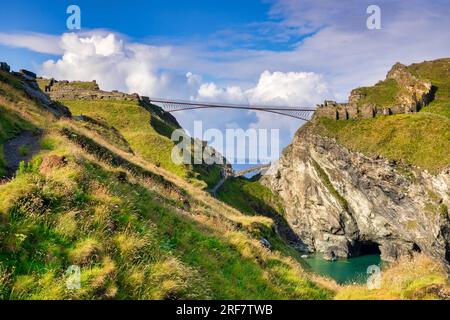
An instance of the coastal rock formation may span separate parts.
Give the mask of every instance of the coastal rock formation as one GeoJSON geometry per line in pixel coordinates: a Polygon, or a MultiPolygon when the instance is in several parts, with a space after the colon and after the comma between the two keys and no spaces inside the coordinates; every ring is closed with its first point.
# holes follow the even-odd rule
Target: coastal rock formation
{"type": "Polygon", "coordinates": [[[409,113],[417,112],[418,110],[432,101],[434,93],[431,81],[419,79],[412,74],[408,67],[400,63],[396,63],[388,73],[385,80],[380,82],[372,88],[359,88],[352,90],[347,103],[337,103],[333,101],[326,101],[322,104],[317,106],[316,116],[322,116],[339,120],[370,118],[376,117],[378,115],[387,115],[409,113]],[[386,101],[380,99],[372,100],[374,95],[379,97],[385,95],[386,101]]]}
{"type": "Polygon", "coordinates": [[[434,176],[424,171],[415,170],[410,166],[408,175],[400,172],[395,162],[380,157],[372,158],[348,150],[331,139],[314,134],[306,127],[298,131],[291,145],[286,148],[278,163],[271,168],[260,181],[283,198],[286,208],[286,220],[311,252],[317,251],[325,253],[326,258],[358,256],[362,254],[380,251],[383,260],[392,261],[399,257],[417,252],[423,252],[448,263],[450,259],[450,226],[448,214],[450,203],[450,170],[446,170],[434,176]]]}

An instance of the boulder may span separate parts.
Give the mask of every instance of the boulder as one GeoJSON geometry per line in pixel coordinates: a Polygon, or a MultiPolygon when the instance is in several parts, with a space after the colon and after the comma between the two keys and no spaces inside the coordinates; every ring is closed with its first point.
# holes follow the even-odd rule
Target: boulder
{"type": "Polygon", "coordinates": [[[10,66],[5,62],[0,62],[0,70],[4,71],[9,73],[10,71],[10,66]]]}

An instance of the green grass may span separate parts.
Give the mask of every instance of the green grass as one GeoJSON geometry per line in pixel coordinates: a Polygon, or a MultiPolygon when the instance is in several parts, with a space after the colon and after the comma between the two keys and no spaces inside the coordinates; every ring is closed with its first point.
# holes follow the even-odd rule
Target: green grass
{"type": "Polygon", "coordinates": [[[7,298],[22,299],[174,299],[210,298],[219,299],[322,299],[330,297],[330,292],[317,286],[291,261],[258,251],[251,239],[242,232],[230,229],[217,232],[217,221],[211,226],[194,221],[175,212],[177,204],[163,194],[150,190],[139,182],[130,183],[119,181],[113,171],[106,170],[97,164],[80,158],[74,159],[67,155],[70,160],[68,165],[45,176],[39,173],[24,173],[9,183],[0,187],[0,214],[4,223],[0,225],[0,270],[6,275],[0,284],[0,292],[7,298]],[[72,291],[65,289],[65,271],[72,263],[81,267],[81,289],[72,291]]]}
{"type": "Polygon", "coordinates": [[[204,165],[194,165],[193,168],[195,179],[201,180],[205,182],[207,186],[208,189],[214,187],[221,178],[221,166],[217,165],[206,166],[204,165]]]}
{"type": "Polygon", "coordinates": [[[20,147],[19,145],[18,151],[21,156],[26,156],[29,152],[29,147],[25,145],[21,145],[20,147]]]}
{"type": "Polygon", "coordinates": [[[448,296],[450,289],[448,281],[448,274],[441,264],[438,263],[431,258],[424,255],[417,255],[411,259],[407,257],[401,259],[397,262],[382,271],[380,288],[370,289],[365,285],[351,285],[345,286],[336,294],[336,299],[341,300],[411,300],[428,300],[443,299],[443,296],[448,296]]]}
{"type": "Polygon", "coordinates": [[[75,115],[83,115],[85,121],[79,121],[80,125],[98,135],[113,145],[127,152],[132,152],[140,156],[145,160],[187,179],[194,184],[201,188],[206,188],[215,184],[220,178],[220,167],[216,165],[211,166],[205,165],[179,165],[174,163],[171,158],[172,150],[175,144],[171,139],[172,132],[176,129],[175,124],[164,121],[154,114],[148,111],[133,101],[117,101],[62,101],[71,111],[75,115]]]}
{"type": "Polygon", "coordinates": [[[375,86],[369,87],[361,87],[356,90],[365,96],[358,101],[358,105],[361,106],[365,104],[370,103],[375,105],[379,107],[386,107],[394,105],[397,103],[397,96],[400,91],[400,89],[396,81],[392,79],[382,81],[378,82],[375,86]]]}
{"type": "MultiPolygon", "coordinates": [[[[437,114],[450,118],[450,60],[449,58],[432,61],[414,64],[407,67],[407,70],[417,78],[431,81],[435,91],[435,99],[427,106],[420,111],[437,114]]],[[[391,79],[381,81],[374,86],[358,88],[357,91],[365,96],[357,102],[359,106],[368,103],[374,104],[379,107],[387,107],[395,105],[399,103],[397,97],[401,90],[396,81],[391,79]]]]}
{"type": "Polygon", "coordinates": [[[417,64],[414,64],[408,67],[409,71],[419,78],[430,80],[435,88],[435,100],[430,103],[430,105],[422,109],[421,112],[428,112],[438,114],[450,118],[450,59],[442,59],[434,61],[417,64]]]}
{"type": "MultiPolygon", "coordinates": [[[[1,138],[6,139],[23,130],[33,128],[12,110],[20,110],[22,114],[33,113],[34,123],[46,133],[40,142],[42,149],[31,161],[45,159],[49,154],[66,157],[63,167],[43,167],[36,165],[30,171],[26,165],[13,180],[0,186],[0,299],[188,299],[209,298],[232,299],[322,299],[332,298],[332,291],[323,288],[310,279],[298,263],[278,252],[268,252],[250,233],[248,227],[270,222],[266,218],[241,216],[209,198],[197,199],[165,178],[119,156],[95,139],[100,136],[114,146],[117,136],[110,137],[101,130],[112,131],[114,127],[128,142],[135,152],[145,160],[164,165],[162,155],[174,145],[164,134],[163,123],[158,123],[155,130],[150,124],[150,114],[136,104],[121,102],[73,102],[71,106],[83,114],[101,121],[98,127],[83,127],[78,120],[70,123],[70,129],[82,127],[93,134],[83,138],[79,132],[75,135],[66,127],[70,120],[59,121],[46,115],[44,110],[28,101],[26,109],[11,103],[0,114],[1,138]],[[66,269],[75,264],[81,268],[81,288],[77,290],[66,289],[66,269]]],[[[1,88],[8,89],[18,101],[27,102],[25,97],[1,82],[1,88]]],[[[206,172],[193,172],[211,177],[211,184],[218,174],[217,166],[206,172]]]]}
{"type": "Polygon", "coordinates": [[[83,127],[95,133],[104,139],[109,143],[122,150],[126,152],[132,153],[132,150],[128,142],[122,135],[115,127],[109,125],[105,120],[101,119],[94,119],[87,116],[83,116],[83,117],[78,123],[83,127]]]}
{"type": "MultiPolygon", "coordinates": [[[[336,139],[341,144],[352,150],[373,156],[380,155],[407,164],[416,165],[435,174],[450,165],[450,107],[450,59],[441,59],[439,60],[416,64],[406,67],[417,78],[431,81],[435,91],[435,99],[427,106],[423,108],[416,114],[406,115],[380,116],[374,119],[368,119],[357,121],[336,121],[322,118],[318,120],[311,126],[316,133],[336,139]]],[[[371,102],[379,106],[386,106],[394,104],[399,89],[394,80],[385,80],[372,87],[358,89],[367,95],[359,103],[371,102]]],[[[404,167],[400,167],[400,171],[404,171],[404,167]]],[[[408,177],[412,176],[407,172],[408,177]]]]}
{"type": "Polygon", "coordinates": [[[418,166],[431,172],[436,173],[450,165],[450,124],[450,120],[435,114],[417,113],[418,114],[383,116],[372,119],[353,121],[336,121],[331,119],[321,118],[312,126],[313,131],[321,135],[335,138],[337,142],[353,150],[372,156],[378,155],[401,162],[418,166]]]}
{"type": "Polygon", "coordinates": [[[150,124],[151,118],[151,114],[141,107],[134,101],[62,101],[71,111],[75,115],[86,115],[98,121],[106,122],[113,127],[125,138],[132,150],[148,161],[158,165],[180,176],[186,176],[186,170],[184,166],[173,163],[171,159],[171,153],[174,143],[167,137],[158,133],[150,124]]]}
{"type": "MultiPolygon", "coordinates": [[[[329,299],[342,288],[306,273],[296,259],[299,254],[284,244],[274,232],[273,220],[260,215],[284,215],[278,198],[255,180],[234,179],[227,182],[222,197],[244,213],[233,210],[189,185],[183,180],[172,176],[180,185],[168,181],[166,176],[149,171],[144,160],[165,166],[166,153],[173,144],[167,137],[169,130],[163,123],[151,122],[150,114],[132,102],[69,101],[70,107],[99,121],[101,128],[85,127],[89,132],[97,133],[117,147],[116,136],[107,136],[115,128],[142,160],[139,164],[118,155],[93,134],[87,137],[71,132],[80,122],[67,120],[58,122],[16,88],[14,76],[6,75],[7,81],[0,81],[0,94],[7,92],[16,103],[10,103],[0,110],[0,145],[18,132],[38,127],[45,131],[41,143],[42,150],[31,160],[32,170],[25,168],[12,180],[0,185],[0,299],[295,299],[329,299]],[[78,291],[66,288],[66,269],[75,264],[81,268],[81,287],[78,291]],[[54,167],[39,165],[50,155],[64,158],[63,164],[54,167]],[[260,245],[260,236],[267,237],[273,246],[272,252],[260,245]]],[[[394,274],[407,275],[402,285],[389,293],[390,298],[434,297],[426,292],[426,286],[447,284],[439,271],[425,264],[426,273],[409,274],[407,270],[396,270],[394,274]]],[[[182,176],[189,175],[207,176],[211,185],[218,176],[218,167],[212,167],[209,171],[167,167],[182,176]]],[[[339,297],[365,298],[373,293],[359,287],[356,291],[343,291],[339,297]]],[[[448,208],[441,208],[441,214],[448,214],[448,208]]]]}
{"type": "Polygon", "coordinates": [[[228,179],[218,191],[217,196],[219,199],[230,205],[244,213],[251,215],[261,215],[270,216],[275,214],[283,216],[284,214],[284,210],[281,198],[273,193],[270,189],[262,185],[259,181],[248,179],[244,177],[240,177],[228,179]]]}

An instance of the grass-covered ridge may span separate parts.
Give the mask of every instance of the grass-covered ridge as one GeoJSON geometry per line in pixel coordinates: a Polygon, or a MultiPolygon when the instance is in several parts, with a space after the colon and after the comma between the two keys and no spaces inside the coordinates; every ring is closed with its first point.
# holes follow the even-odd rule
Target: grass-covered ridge
{"type": "Polygon", "coordinates": [[[400,92],[400,88],[395,80],[391,79],[381,81],[375,85],[371,87],[362,87],[357,89],[358,93],[362,94],[364,96],[358,102],[358,106],[361,106],[365,104],[370,103],[375,105],[379,107],[386,107],[394,105],[397,103],[397,96],[400,92]]]}
{"type": "Polygon", "coordinates": [[[373,119],[340,121],[324,118],[318,119],[314,126],[314,131],[319,134],[334,138],[341,144],[354,151],[362,152],[367,155],[374,156],[380,155],[387,158],[415,165],[431,172],[436,173],[450,165],[450,124],[450,120],[434,114],[416,113],[418,114],[383,116],[373,119]]]}
{"type": "Polygon", "coordinates": [[[448,273],[443,267],[428,257],[423,255],[417,255],[412,259],[404,258],[381,272],[381,282],[379,288],[370,289],[365,285],[349,285],[342,288],[337,295],[335,299],[342,300],[412,300],[416,299],[421,300],[446,299],[450,299],[450,288],[448,280],[448,273]]]}
{"type": "Polygon", "coordinates": [[[186,175],[186,169],[182,166],[174,164],[171,160],[171,152],[174,145],[170,138],[159,134],[150,124],[151,115],[135,101],[107,101],[93,100],[91,101],[62,101],[69,108],[74,115],[85,115],[98,121],[106,122],[117,130],[128,142],[132,150],[140,155],[146,160],[156,164],[181,176],[186,175]]]}
{"type": "MultiPolygon", "coordinates": [[[[281,298],[322,299],[330,296],[328,291],[321,289],[308,279],[294,262],[269,253],[243,233],[226,224],[202,218],[198,221],[189,217],[189,211],[200,213],[206,209],[191,203],[192,209],[187,209],[166,194],[149,190],[152,183],[130,176],[127,182],[118,179],[116,172],[86,159],[71,157],[67,166],[49,171],[23,174],[10,183],[0,187],[0,211],[5,222],[1,226],[1,276],[0,291],[4,298],[23,299],[111,298],[122,299],[176,299],[187,298],[256,299],[281,298]],[[65,271],[72,263],[81,267],[81,290],[69,291],[65,285],[65,271]]],[[[66,151],[56,150],[60,154],[66,151]]]]}
{"type": "Polygon", "coordinates": [[[420,111],[423,112],[428,112],[438,114],[450,118],[450,59],[441,59],[412,65],[408,67],[409,71],[418,78],[430,80],[434,87],[434,100],[427,106],[420,111]]]}
{"type": "MultiPolygon", "coordinates": [[[[379,116],[373,119],[339,121],[323,118],[316,119],[309,127],[316,133],[336,139],[341,144],[352,150],[372,156],[380,155],[387,158],[414,165],[431,172],[436,173],[450,166],[450,109],[450,58],[410,65],[408,69],[414,76],[431,81],[435,92],[434,100],[416,114],[403,114],[387,116],[379,116]]],[[[395,92],[395,86],[389,85],[387,81],[383,81],[373,87],[365,88],[367,95],[364,99],[384,105],[391,103],[395,92]]]]}

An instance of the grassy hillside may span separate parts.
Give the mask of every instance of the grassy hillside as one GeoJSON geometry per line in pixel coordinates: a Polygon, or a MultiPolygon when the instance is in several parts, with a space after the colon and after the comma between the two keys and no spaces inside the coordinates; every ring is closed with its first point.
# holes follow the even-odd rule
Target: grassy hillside
{"type": "Polygon", "coordinates": [[[386,107],[394,105],[397,101],[397,96],[400,91],[400,89],[395,80],[389,79],[390,80],[381,81],[372,87],[366,87],[358,88],[357,91],[363,95],[362,99],[358,100],[358,105],[363,105],[367,103],[371,103],[377,106],[382,107],[386,107]]]}
{"type": "Polygon", "coordinates": [[[221,200],[244,213],[251,215],[264,215],[268,216],[277,214],[282,216],[284,215],[284,211],[281,198],[273,193],[270,189],[262,185],[258,180],[252,179],[248,179],[244,177],[240,177],[236,178],[231,178],[227,180],[217,193],[217,197],[221,200]]]}
{"type": "MultiPolygon", "coordinates": [[[[152,156],[139,148],[145,145],[133,140],[142,135],[120,125],[120,106],[134,121],[140,121],[140,108],[124,103],[97,105],[98,113],[90,115],[95,121],[84,121],[72,119],[57,119],[23,93],[17,80],[5,74],[0,83],[2,138],[0,145],[19,131],[37,128],[43,131],[40,143],[41,148],[30,161],[30,165],[22,164],[13,180],[0,183],[0,299],[294,299],[331,299],[343,289],[332,282],[304,271],[298,257],[274,232],[274,220],[264,214],[259,205],[244,206],[242,194],[236,194],[232,188],[229,198],[243,213],[213,198],[208,194],[179,176],[179,172],[155,165],[152,156]],[[80,267],[80,289],[71,289],[66,286],[70,274],[67,270],[72,266],[80,267]],[[261,236],[267,237],[274,247],[270,251],[261,244],[261,236]]],[[[281,213],[276,199],[254,181],[229,181],[238,188],[281,213]]],[[[423,285],[416,285],[414,290],[423,290],[425,285],[442,284],[441,278],[432,278],[423,285]]],[[[351,298],[365,298],[366,294],[357,290],[351,298]]],[[[85,108],[72,101],[71,106],[74,111],[85,108]]],[[[150,139],[154,132],[145,130],[144,137],[150,139]]],[[[394,297],[402,297],[403,292],[395,292],[394,297]]]]}
{"type": "Polygon", "coordinates": [[[37,172],[22,173],[10,183],[0,187],[0,207],[3,223],[0,229],[1,239],[0,258],[4,281],[0,285],[4,298],[23,299],[104,298],[131,299],[175,299],[188,298],[255,299],[280,298],[313,299],[330,297],[329,293],[311,282],[295,262],[264,250],[257,242],[216,214],[208,212],[209,208],[192,200],[180,200],[178,190],[157,186],[154,180],[128,174],[126,180],[117,178],[120,171],[83,156],[83,152],[60,137],[56,137],[54,142],[59,148],[39,155],[47,159],[50,154],[66,155],[69,163],[59,168],[44,167],[37,172]],[[69,291],[65,285],[65,270],[72,264],[82,267],[81,290],[69,291]]]}
{"type": "Polygon", "coordinates": [[[450,59],[442,59],[438,60],[418,64],[414,64],[408,67],[408,70],[418,78],[430,80],[434,86],[435,92],[435,97],[434,101],[430,103],[430,105],[422,109],[421,112],[428,112],[441,115],[450,118],[450,59]]]}
{"type": "MultiPolygon", "coordinates": [[[[333,293],[325,280],[315,278],[303,270],[300,264],[288,256],[288,248],[281,246],[275,251],[270,251],[260,244],[261,232],[273,234],[273,221],[266,217],[245,215],[223,204],[162,166],[158,167],[148,160],[155,155],[140,150],[146,145],[132,139],[143,136],[141,132],[134,133],[119,122],[119,115],[125,111],[136,124],[135,128],[140,130],[141,116],[149,121],[149,115],[136,106],[124,103],[96,105],[95,122],[52,118],[45,110],[26,98],[19,90],[4,82],[3,87],[9,94],[9,99],[3,99],[2,132],[7,132],[6,139],[18,131],[32,126],[43,130],[41,149],[30,161],[31,165],[23,165],[11,182],[0,184],[0,299],[163,299],[211,298],[230,299],[330,299],[333,293]],[[66,288],[67,270],[72,264],[81,267],[81,287],[78,291],[66,288]],[[127,141],[134,154],[123,149],[121,136],[127,141]]],[[[68,104],[76,111],[84,108],[73,102],[68,104]]],[[[143,128],[145,139],[156,134],[143,128]]],[[[166,147],[153,142],[153,148],[166,147]]],[[[159,149],[153,149],[154,154],[161,153],[159,149]]]]}
{"type": "Polygon", "coordinates": [[[145,159],[181,176],[186,176],[186,169],[182,166],[174,164],[170,158],[172,149],[174,145],[170,138],[160,134],[150,125],[151,117],[150,113],[133,101],[62,101],[71,111],[73,115],[86,115],[96,120],[106,122],[117,130],[129,143],[131,150],[137,153],[145,159]]]}
{"type": "MultiPolygon", "coordinates": [[[[324,118],[319,118],[312,124],[308,126],[316,133],[334,138],[341,144],[352,150],[361,152],[370,156],[380,155],[397,161],[415,165],[434,173],[450,166],[450,110],[450,58],[431,62],[416,64],[408,67],[411,72],[420,78],[431,80],[436,92],[434,101],[418,113],[405,115],[380,116],[373,119],[341,121],[336,121],[324,118]]],[[[370,94],[364,99],[369,99],[373,102],[377,101],[382,104],[387,103],[393,99],[392,91],[385,82],[370,88],[366,88],[370,94]],[[385,87],[381,91],[380,86],[385,87]]]]}
{"type": "Polygon", "coordinates": [[[178,175],[201,187],[206,188],[216,183],[220,178],[220,170],[219,166],[187,165],[177,165],[170,159],[174,143],[171,139],[172,130],[178,129],[175,125],[144,108],[134,101],[77,101],[60,101],[70,109],[73,115],[82,116],[89,121],[84,121],[84,125],[97,132],[100,136],[123,150],[137,154],[143,159],[178,175]]]}
{"type": "Polygon", "coordinates": [[[418,299],[422,300],[443,299],[450,300],[450,288],[448,280],[448,274],[444,268],[427,256],[421,255],[417,255],[412,260],[404,258],[391,266],[382,272],[380,287],[373,289],[368,289],[367,286],[359,285],[351,285],[343,286],[335,298],[339,300],[352,300],[356,299],[361,300],[405,300],[418,299]]]}
{"type": "Polygon", "coordinates": [[[372,119],[353,121],[337,121],[325,118],[318,119],[314,129],[316,133],[334,138],[341,144],[352,150],[361,152],[371,156],[381,155],[387,158],[415,165],[434,173],[438,172],[450,165],[450,124],[450,120],[433,114],[417,113],[419,114],[383,116],[372,119]]]}

